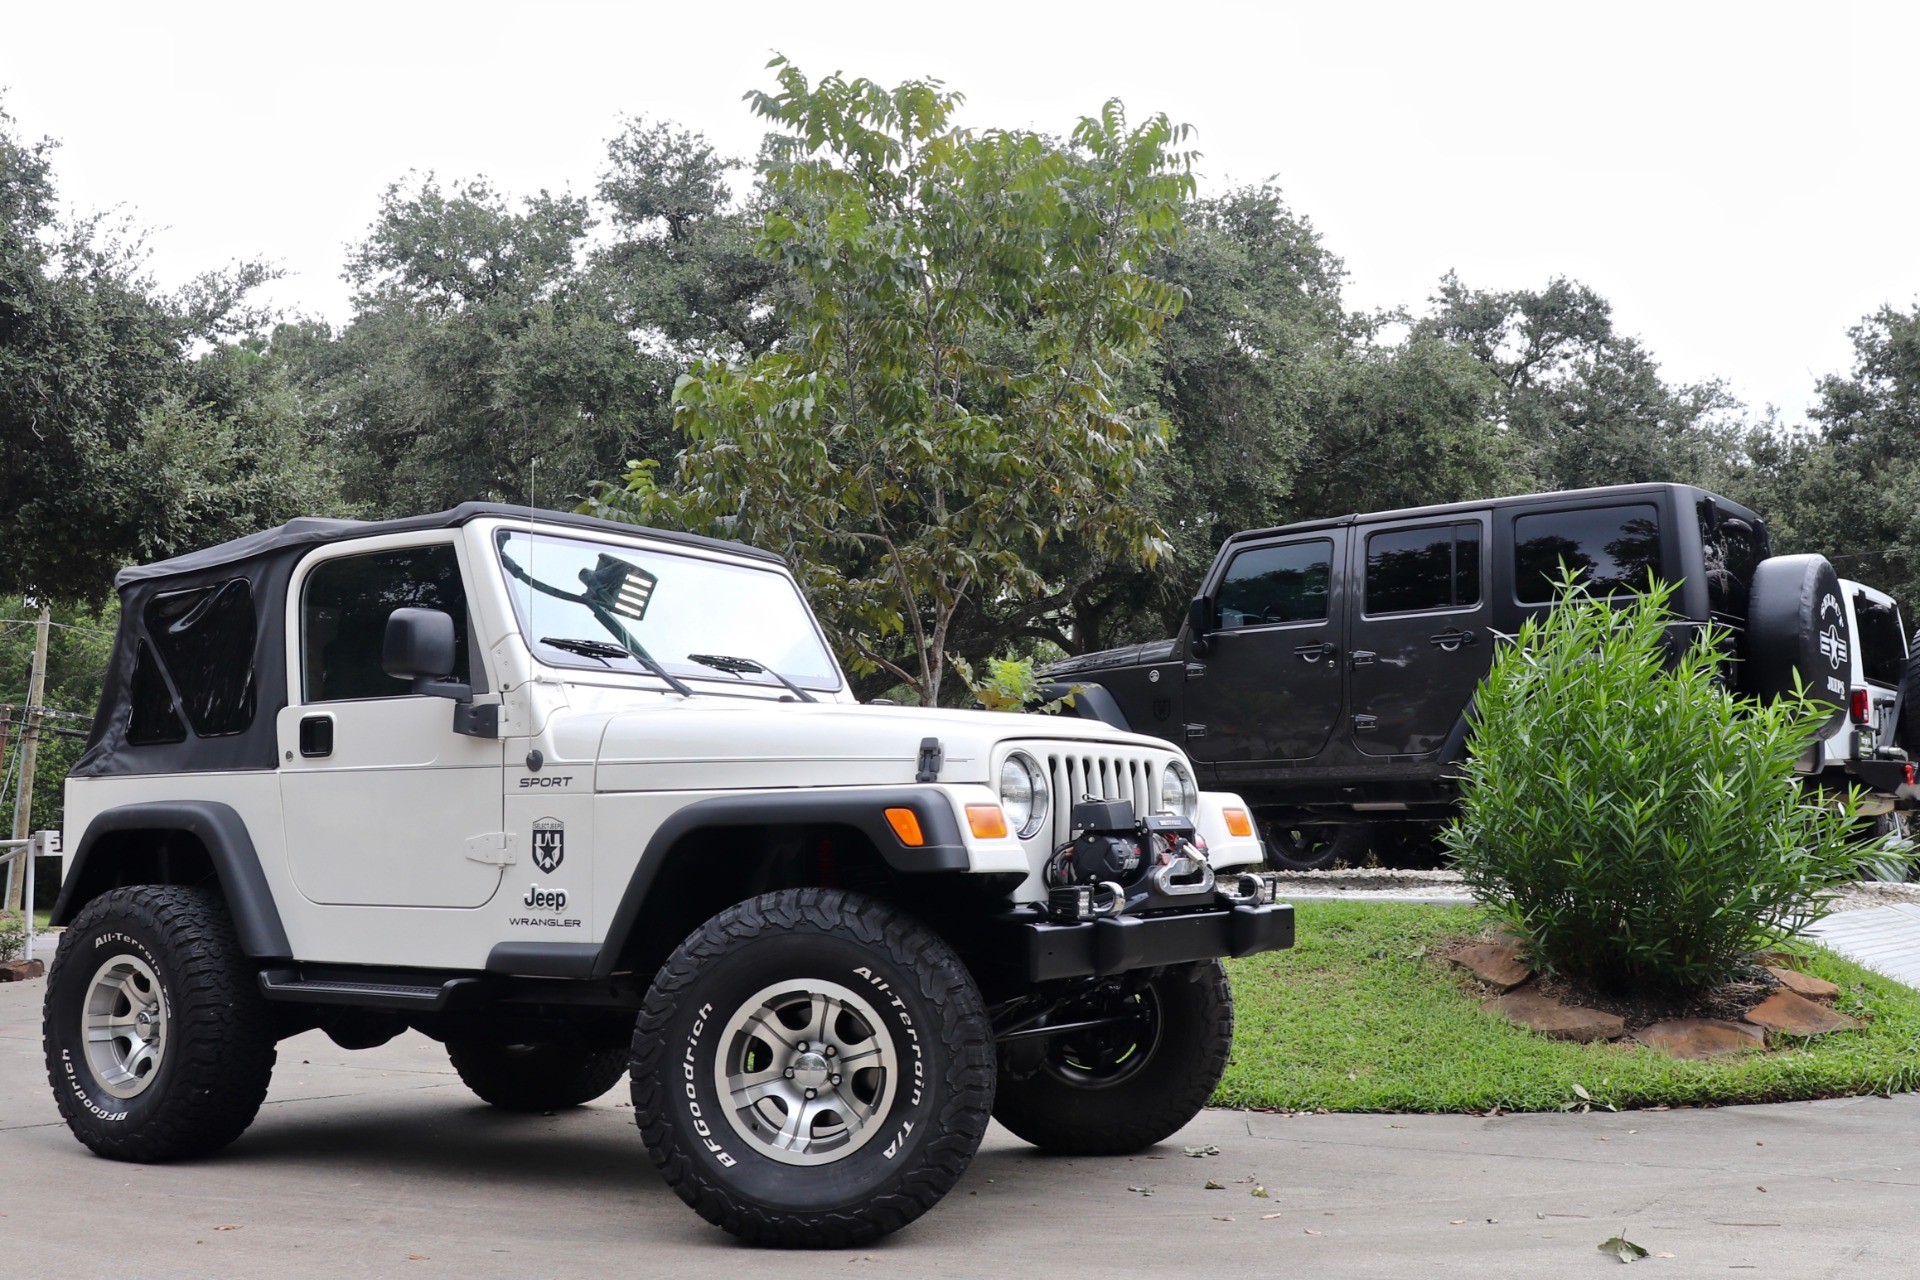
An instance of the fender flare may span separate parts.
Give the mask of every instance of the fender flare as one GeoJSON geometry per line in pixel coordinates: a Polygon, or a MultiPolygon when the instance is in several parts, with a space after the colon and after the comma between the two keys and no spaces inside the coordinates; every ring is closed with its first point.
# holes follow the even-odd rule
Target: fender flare
{"type": "Polygon", "coordinates": [[[81,887],[87,884],[90,864],[107,836],[130,831],[177,832],[195,837],[207,851],[236,928],[243,953],[254,958],[290,959],[292,951],[244,819],[228,804],[208,801],[168,801],[131,804],[104,810],[93,818],[80,840],[50,918],[51,926],[67,926],[82,904],[81,887]]]}
{"type": "Polygon", "coordinates": [[[603,978],[611,976],[670,850],[684,837],[702,831],[775,825],[846,825],[865,834],[893,871],[910,874],[967,871],[972,864],[952,805],[945,794],[927,787],[772,793],[716,797],[689,804],[675,812],[652,834],[615,909],[602,943],[514,942],[496,944],[488,954],[487,972],[546,977],[603,978]],[[927,843],[917,847],[904,846],[885,819],[885,809],[910,808],[918,819],[927,843]]]}
{"type": "Polygon", "coordinates": [[[1048,700],[1063,698],[1071,692],[1075,700],[1058,714],[1098,721],[1126,732],[1138,732],[1133,728],[1111,692],[1099,684],[1065,680],[1047,683],[1041,687],[1040,696],[1048,700]]]}

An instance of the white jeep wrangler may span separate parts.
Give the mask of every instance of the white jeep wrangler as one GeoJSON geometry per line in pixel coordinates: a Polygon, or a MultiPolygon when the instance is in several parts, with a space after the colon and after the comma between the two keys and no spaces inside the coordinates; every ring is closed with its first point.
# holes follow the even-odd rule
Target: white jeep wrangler
{"type": "Polygon", "coordinates": [[[898,1229],[937,1202],[967,1166],[991,1116],[1042,1148],[1079,1153],[1129,1152],[1167,1138],[1203,1106],[1223,1071],[1231,1035],[1231,999],[1218,958],[1290,946],[1292,908],[1276,903],[1246,809],[1234,796],[1200,792],[1179,749],[1089,720],[857,706],[795,582],[778,558],[739,545],[521,508],[470,503],[453,511],[374,524],[310,519],[121,575],[122,618],[95,733],[66,787],[72,869],[53,914],[65,931],[44,1002],[49,1079],[71,1130],[99,1155],[148,1162],[203,1155],[237,1139],[265,1096],[278,1039],[318,1027],[346,1048],[375,1046],[410,1028],[444,1042],[463,1081],[494,1106],[545,1111],[595,1099],[626,1073],[651,1159],[689,1206],[729,1231],[760,1244],[846,1246],[898,1229]]]}

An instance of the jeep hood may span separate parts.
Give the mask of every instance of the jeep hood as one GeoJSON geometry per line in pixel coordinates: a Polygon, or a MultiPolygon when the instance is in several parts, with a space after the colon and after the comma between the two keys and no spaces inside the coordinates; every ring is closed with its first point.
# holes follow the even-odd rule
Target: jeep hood
{"type": "Polygon", "coordinates": [[[914,782],[922,740],[937,737],[945,754],[938,780],[944,783],[988,783],[995,745],[1005,742],[1080,744],[1095,750],[1119,746],[1170,754],[1174,750],[1161,739],[1122,732],[1094,721],[1065,717],[826,703],[810,704],[700,698],[574,718],[562,735],[587,748],[581,736],[599,730],[591,755],[597,761],[597,790],[697,790],[803,786],[896,785],[914,782]]]}

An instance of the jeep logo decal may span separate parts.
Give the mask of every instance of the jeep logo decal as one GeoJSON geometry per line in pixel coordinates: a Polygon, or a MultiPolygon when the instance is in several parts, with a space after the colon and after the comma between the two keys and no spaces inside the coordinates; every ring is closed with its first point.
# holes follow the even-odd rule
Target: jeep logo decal
{"type": "Polygon", "coordinates": [[[560,820],[551,817],[538,819],[532,827],[532,860],[542,873],[551,874],[560,866],[564,858],[564,826],[560,820]]]}

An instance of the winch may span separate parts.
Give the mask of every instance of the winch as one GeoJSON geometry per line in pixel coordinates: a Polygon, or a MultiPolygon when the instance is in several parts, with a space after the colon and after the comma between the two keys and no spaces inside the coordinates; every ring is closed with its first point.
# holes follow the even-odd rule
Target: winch
{"type": "Polygon", "coordinates": [[[1168,812],[1137,818],[1130,800],[1087,797],[1074,803],[1071,812],[1072,839],[1058,847],[1046,865],[1049,915],[1062,921],[1079,921],[1172,908],[1192,909],[1201,895],[1216,895],[1231,904],[1256,905],[1274,902],[1275,884],[1272,876],[1257,872],[1235,873],[1220,882],[1208,861],[1206,845],[1192,819],[1168,812]]]}

